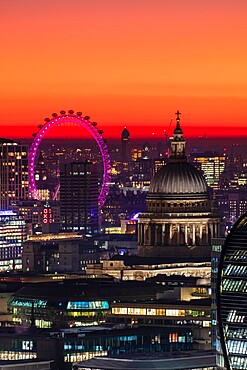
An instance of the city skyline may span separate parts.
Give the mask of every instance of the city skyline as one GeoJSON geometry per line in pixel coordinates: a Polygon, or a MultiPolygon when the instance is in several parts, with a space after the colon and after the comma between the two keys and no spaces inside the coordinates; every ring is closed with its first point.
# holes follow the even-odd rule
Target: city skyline
{"type": "Polygon", "coordinates": [[[1,136],[16,138],[29,138],[43,120],[54,112],[72,109],[81,111],[99,123],[106,138],[119,137],[124,126],[128,127],[133,137],[159,137],[163,132],[167,132],[172,118],[175,125],[175,112],[178,108],[182,113],[181,117],[187,138],[200,136],[215,137],[247,136],[247,114],[245,110],[247,94],[247,75],[245,70],[247,53],[244,47],[247,37],[247,26],[245,20],[247,5],[245,1],[236,1],[204,2],[176,0],[172,2],[158,0],[106,1],[93,0],[89,2],[72,0],[34,2],[27,0],[10,2],[5,0],[1,2],[0,22],[2,54],[0,65],[2,72],[0,94],[0,116],[1,136]]]}

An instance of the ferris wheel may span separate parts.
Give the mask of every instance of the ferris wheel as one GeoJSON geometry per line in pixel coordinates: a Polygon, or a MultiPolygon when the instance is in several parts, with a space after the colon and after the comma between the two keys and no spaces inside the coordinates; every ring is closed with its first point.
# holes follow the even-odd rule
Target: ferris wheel
{"type": "Polygon", "coordinates": [[[35,162],[39,146],[42,141],[47,133],[53,128],[62,124],[75,124],[80,126],[86,129],[90,133],[97,144],[101,154],[103,166],[103,176],[100,193],[99,194],[98,201],[100,208],[104,205],[107,195],[109,192],[109,185],[111,178],[111,172],[110,157],[108,149],[105,141],[102,135],[103,131],[97,128],[97,122],[91,122],[89,116],[83,117],[81,112],[74,113],[74,110],[69,110],[67,114],[64,110],[61,110],[59,116],[57,113],[53,113],[51,118],[44,118],[45,124],[43,125],[39,125],[38,128],[39,129],[37,133],[33,134],[34,138],[30,148],[28,161],[29,163],[29,190],[30,194],[33,199],[41,200],[38,191],[35,179],[35,162]]]}

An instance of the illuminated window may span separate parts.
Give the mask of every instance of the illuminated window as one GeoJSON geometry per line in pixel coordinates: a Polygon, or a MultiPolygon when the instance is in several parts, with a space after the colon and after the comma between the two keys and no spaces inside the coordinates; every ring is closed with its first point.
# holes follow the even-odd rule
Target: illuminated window
{"type": "Polygon", "coordinates": [[[156,315],[156,309],[148,308],[147,309],[147,315],[153,316],[156,315]]]}
{"type": "Polygon", "coordinates": [[[185,310],[171,309],[167,309],[166,311],[166,315],[169,316],[185,316],[185,310]]]}
{"type": "Polygon", "coordinates": [[[67,309],[109,309],[109,303],[106,301],[89,301],[91,302],[83,301],[77,301],[75,302],[69,301],[67,305],[67,309]]]}
{"type": "Polygon", "coordinates": [[[127,314],[127,308],[125,307],[113,307],[112,309],[112,313],[115,314],[127,314]]]}
{"type": "Polygon", "coordinates": [[[178,342],[178,333],[170,333],[169,336],[169,342],[178,342]]]}

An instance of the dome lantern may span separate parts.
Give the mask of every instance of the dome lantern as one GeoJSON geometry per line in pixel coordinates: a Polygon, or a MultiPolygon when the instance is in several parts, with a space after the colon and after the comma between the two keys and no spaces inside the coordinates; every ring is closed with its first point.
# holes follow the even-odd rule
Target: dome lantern
{"type": "Polygon", "coordinates": [[[180,126],[180,116],[181,114],[178,109],[175,114],[177,115],[176,122],[176,128],[175,128],[173,136],[171,140],[171,149],[170,160],[173,162],[186,162],[187,158],[185,154],[185,141],[183,137],[183,132],[180,126]]]}

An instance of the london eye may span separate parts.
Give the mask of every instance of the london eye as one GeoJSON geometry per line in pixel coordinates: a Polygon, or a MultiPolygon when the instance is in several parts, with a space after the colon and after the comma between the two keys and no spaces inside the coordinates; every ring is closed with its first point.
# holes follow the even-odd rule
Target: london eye
{"type": "Polygon", "coordinates": [[[64,124],[72,124],[80,126],[86,129],[90,133],[92,137],[95,141],[100,151],[101,156],[103,165],[103,173],[101,187],[98,198],[99,207],[102,207],[104,205],[107,195],[109,191],[109,185],[111,178],[111,172],[110,157],[108,149],[105,141],[102,135],[103,131],[97,128],[97,122],[91,122],[89,116],[82,116],[82,112],[75,113],[73,110],[69,110],[67,113],[61,109],[60,114],[54,113],[52,114],[52,118],[45,118],[45,122],[43,125],[39,125],[37,133],[34,134],[34,139],[32,142],[29,153],[29,190],[30,194],[33,199],[41,200],[35,179],[35,165],[37,153],[40,145],[42,141],[50,130],[55,127],[64,124]]]}

